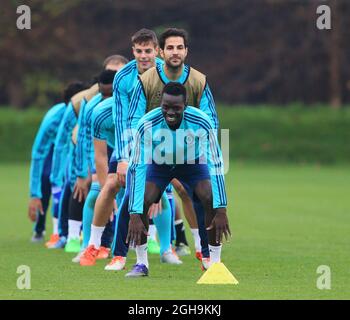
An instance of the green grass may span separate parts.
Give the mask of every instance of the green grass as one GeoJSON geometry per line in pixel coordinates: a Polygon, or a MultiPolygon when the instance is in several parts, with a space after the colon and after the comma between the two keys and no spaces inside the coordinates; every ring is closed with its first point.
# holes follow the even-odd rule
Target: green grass
{"type": "MultiPolygon", "coordinates": [[[[350,264],[349,245],[350,241],[349,224],[350,167],[344,166],[325,167],[321,166],[257,165],[241,163],[231,163],[230,170],[226,178],[229,203],[228,209],[233,237],[230,242],[223,245],[222,260],[239,281],[239,285],[197,285],[196,282],[202,274],[197,261],[192,257],[185,257],[183,266],[161,265],[157,256],[150,256],[150,277],[141,279],[125,279],[125,271],[118,273],[103,271],[105,261],[99,261],[96,267],[83,268],[69,261],[74,255],[65,253],[61,250],[51,252],[42,246],[30,244],[31,226],[26,216],[28,180],[28,165],[1,165],[0,204],[1,213],[0,236],[0,299],[350,299],[350,264]],[[16,284],[18,275],[16,271],[19,265],[28,265],[31,269],[31,290],[18,290],[16,284]],[[328,265],[331,269],[331,290],[318,290],[316,284],[318,275],[316,271],[319,265],[328,265]]],[[[135,260],[135,254],[131,251],[127,264],[128,269],[135,260]]]]}
{"type": "MultiPolygon", "coordinates": [[[[246,161],[303,164],[301,163],[318,164],[350,164],[350,159],[350,108],[343,108],[338,111],[325,106],[302,108],[296,105],[291,105],[287,107],[259,106],[255,107],[243,106],[228,106],[218,105],[217,108],[221,129],[229,129],[230,145],[229,151],[231,159],[246,161]]],[[[26,162],[30,160],[32,143],[45,111],[37,109],[17,110],[0,107],[0,163],[26,162]]]]}

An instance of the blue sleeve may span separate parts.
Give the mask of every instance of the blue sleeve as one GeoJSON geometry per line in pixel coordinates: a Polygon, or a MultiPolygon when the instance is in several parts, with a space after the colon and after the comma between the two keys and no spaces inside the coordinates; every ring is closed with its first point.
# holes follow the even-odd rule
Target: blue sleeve
{"type": "Polygon", "coordinates": [[[217,115],[215,103],[210,89],[208,84],[206,84],[200,102],[200,110],[201,110],[207,114],[209,118],[212,122],[215,129],[218,130],[219,126],[218,116],[217,115]]]}
{"type": "Polygon", "coordinates": [[[117,162],[129,159],[128,141],[127,120],[128,116],[128,112],[130,100],[127,89],[125,85],[123,74],[122,73],[119,77],[117,76],[114,83],[114,88],[113,95],[115,102],[113,105],[113,118],[115,125],[115,153],[117,162]]]}
{"type": "Polygon", "coordinates": [[[105,125],[105,114],[102,112],[100,112],[99,108],[95,108],[92,114],[92,118],[91,123],[92,121],[91,130],[93,139],[95,138],[101,140],[107,140],[107,137],[104,125],[105,125]]]}
{"type": "Polygon", "coordinates": [[[63,119],[59,127],[55,141],[55,146],[53,154],[53,160],[50,178],[52,184],[56,186],[63,186],[65,169],[66,167],[67,158],[69,151],[69,143],[73,129],[76,124],[77,120],[73,107],[71,103],[69,103],[63,117],[63,119]]]}
{"type": "Polygon", "coordinates": [[[70,179],[68,181],[70,184],[72,190],[73,190],[76,180],[76,169],[75,164],[76,150],[76,146],[71,139],[69,142],[69,154],[67,157],[68,160],[69,158],[69,163],[67,163],[67,171],[66,178],[70,179]]]}
{"type": "Polygon", "coordinates": [[[88,160],[86,154],[86,143],[87,139],[85,135],[86,131],[86,109],[87,104],[84,98],[83,100],[80,109],[78,120],[78,131],[77,135],[76,154],[75,160],[76,168],[76,175],[79,177],[86,178],[88,175],[88,160]]]}
{"type": "Polygon", "coordinates": [[[93,109],[89,109],[87,113],[86,120],[85,134],[86,138],[86,146],[85,144],[86,149],[86,153],[88,168],[89,166],[90,172],[91,172],[94,167],[94,160],[92,142],[92,119],[91,121],[93,109]]]}
{"type": "Polygon", "coordinates": [[[213,207],[214,209],[227,206],[226,190],[225,185],[223,160],[221,150],[217,138],[217,134],[215,129],[208,120],[208,126],[212,127],[207,132],[207,149],[207,158],[212,187],[213,201],[213,207]]]}
{"type": "Polygon", "coordinates": [[[53,120],[46,115],[42,121],[34,141],[32,148],[31,158],[30,177],[30,196],[37,198],[42,198],[41,187],[41,179],[43,171],[44,165],[45,160],[49,153],[52,145],[53,144],[56,131],[55,129],[57,124],[55,124],[53,120]]]}
{"type": "Polygon", "coordinates": [[[146,181],[147,161],[147,155],[152,154],[148,152],[151,151],[152,145],[151,139],[152,135],[145,134],[145,130],[143,122],[138,126],[135,138],[134,145],[129,163],[128,171],[130,178],[130,186],[129,209],[129,214],[142,214],[143,210],[144,198],[146,181]],[[150,136],[149,141],[144,142],[146,136],[150,136]],[[144,149],[145,144],[149,150],[144,149]]]}
{"type": "Polygon", "coordinates": [[[136,129],[138,123],[142,117],[146,112],[146,106],[147,106],[145,94],[144,92],[142,83],[140,79],[138,79],[137,83],[134,90],[131,100],[129,109],[128,113],[127,124],[128,128],[132,130],[136,129]]]}

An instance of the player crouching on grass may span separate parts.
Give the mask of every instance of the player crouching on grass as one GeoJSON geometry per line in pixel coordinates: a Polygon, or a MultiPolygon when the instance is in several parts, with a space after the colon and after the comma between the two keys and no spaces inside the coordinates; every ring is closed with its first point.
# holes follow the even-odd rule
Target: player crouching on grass
{"type": "Polygon", "coordinates": [[[46,213],[49,206],[49,201],[52,194],[53,201],[52,210],[53,228],[53,232],[50,238],[50,242],[58,241],[58,217],[59,201],[61,192],[55,186],[51,184],[50,179],[54,146],[58,128],[62,120],[70,100],[76,93],[86,88],[82,82],[73,82],[66,87],[63,93],[63,101],[53,106],[46,114],[42,121],[35,138],[32,148],[30,175],[30,201],[28,207],[28,216],[31,221],[35,223],[34,228],[34,234],[31,240],[33,242],[43,242],[46,222],[46,213]]]}
{"type": "Polygon", "coordinates": [[[122,210],[127,210],[130,215],[127,242],[136,245],[137,262],[125,277],[139,277],[148,275],[147,241],[148,223],[147,211],[153,203],[157,203],[165,189],[172,179],[176,178],[184,185],[190,195],[194,194],[199,198],[205,209],[205,221],[209,241],[210,261],[202,260],[202,265],[206,270],[212,263],[220,262],[223,235],[227,238],[231,235],[226,210],[227,204],[221,151],[216,136],[216,131],[209,117],[202,111],[197,108],[186,106],[186,88],[179,83],[169,82],[162,91],[161,106],[144,115],[138,123],[127,176],[127,191],[122,203],[122,210]]]}

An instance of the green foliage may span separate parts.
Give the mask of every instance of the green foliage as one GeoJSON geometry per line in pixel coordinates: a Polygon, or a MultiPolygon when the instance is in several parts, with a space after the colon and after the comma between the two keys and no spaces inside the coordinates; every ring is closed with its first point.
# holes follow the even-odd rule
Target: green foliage
{"type": "Polygon", "coordinates": [[[308,108],[303,108],[299,106],[293,106],[286,108],[273,108],[266,106],[255,107],[241,106],[236,108],[222,107],[218,109],[221,128],[230,128],[230,160],[236,160],[290,162],[302,163],[307,162],[322,163],[350,162],[350,109],[334,110],[326,107],[308,108]]]}
{"type": "MultiPolygon", "coordinates": [[[[310,163],[319,163],[326,164],[350,162],[350,109],[334,110],[326,107],[304,108],[300,106],[293,106],[286,108],[274,108],[266,106],[253,107],[243,106],[232,107],[222,106],[218,108],[221,129],[230,129],[230,160],[277,162],[310,163]]],[[[0,161],[29,161],[31,146],[41,120],[44,114],[42,110],[33,109],[26,111],[17,111],[6,108],[0,108],[0,161]]]]}
{"type": "Polygon", "coordinates": [[[45,111],[34,109],[29,109],[25,111],[18,111],[7,108],[0,108],[0,162],[29,161],[31,156],[31,147],[43,116],[45,115],[45,111]]]}
{"type": "Polygon", "coordinates": [[[24,76],[24,82],[25,92],[26,96],[31,97],[32,103],[34,106],[41,107],[46,106],[50,104],[51,98],[60,96],[62,91],[64,87],[63,83],[56,78],[52,75],[45,72],[39,72],[35,73],[31,73],[24,76]]]}

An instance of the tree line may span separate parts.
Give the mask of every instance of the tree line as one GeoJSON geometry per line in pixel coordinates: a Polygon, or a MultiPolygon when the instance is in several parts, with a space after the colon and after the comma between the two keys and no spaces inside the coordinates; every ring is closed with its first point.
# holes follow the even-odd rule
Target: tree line
{"type": "Polygon", "coordinates": [[[34,0],[28,1],[6,0],[2,2],[0,25],[0,105],[8,105],[18,108],[25,108],[29,106],[47,107],[52,101],[60,99],[60,92],[67,82],[78,79],[87,82],[100,72],[102,60],[108,55],[118,53],[131,59],[130,36],[142,27],[153,29],[158,33],[171,26],[185,28],[190,36],[188,63],[206,74],[216,101],[228,104],[273,104],[284,105],[297,102],[307,105],[322,103],[338,108],[350,100],[349,59],[350,41],[348,35],[350,31],[350,2],[345,0],[330,1],[260,0],[233,1],[225,0],[180,0],[172,2],[160,0],[120,0],[64,0],[56,1],[34,0]],[[16,23],[18,16],[15,9],[22,4],[27,4],[31,10],[31,30],[18,30],[16,23]],[[331,30],[319,30],[316,25],[318,16],[316,8],[322,4],[327,4],[331,10],[331,30]]]}

